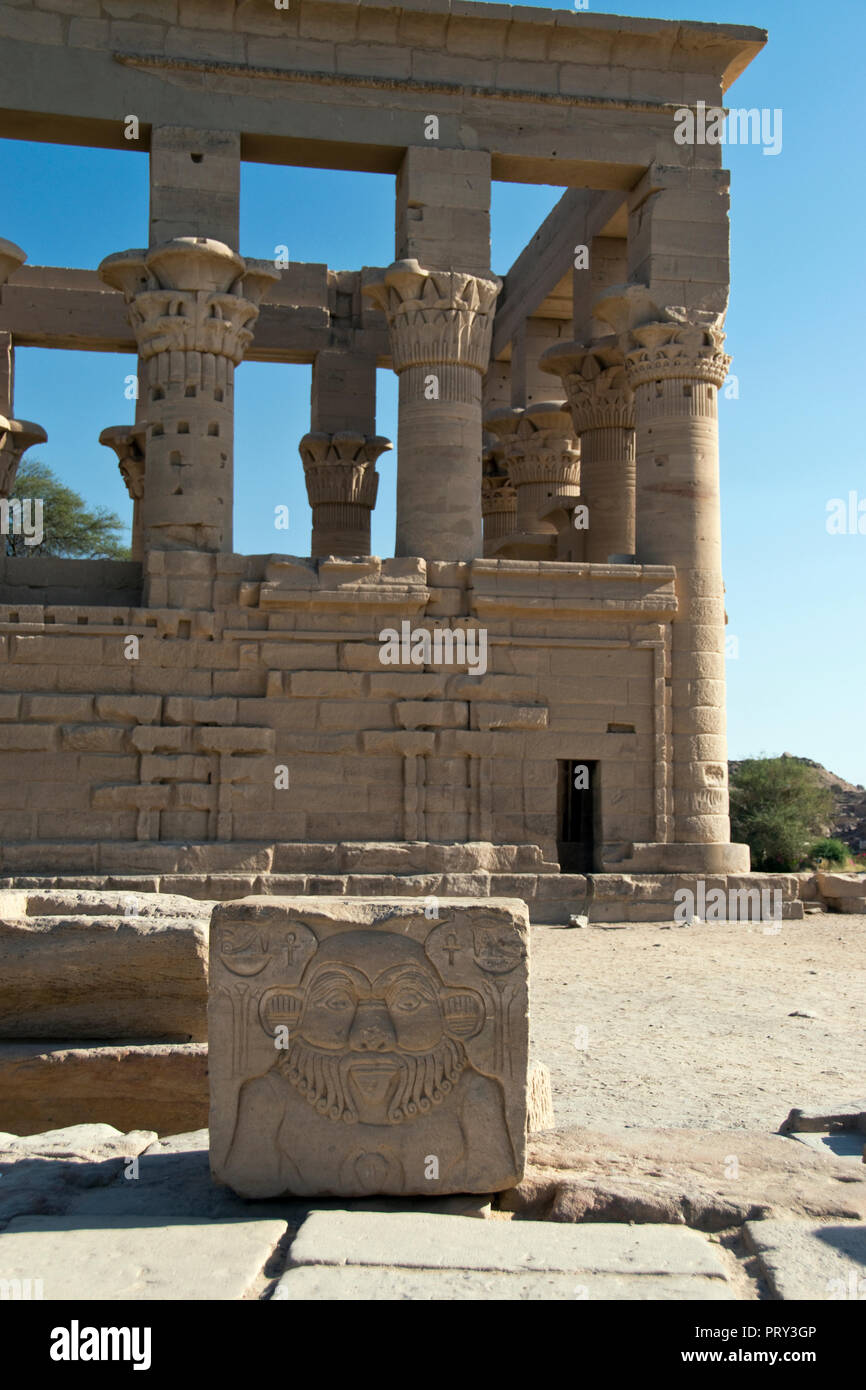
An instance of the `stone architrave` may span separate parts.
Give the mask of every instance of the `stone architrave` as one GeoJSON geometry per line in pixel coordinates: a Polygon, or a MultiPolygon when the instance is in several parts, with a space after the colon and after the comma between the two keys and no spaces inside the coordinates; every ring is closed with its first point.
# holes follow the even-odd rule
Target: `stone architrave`
{"type": "MultiPolygon", "coordinates": [[[[512,545],[548,546],[550,553],[546,557],[543,550],[526,554],[526,558],[557,558],[557,535],[569,524],[570,516],[580,496],[580,474],[579,453],[570,414],[565,403],[551,401],[491,413],[484,427],[500,439],[503,450],[503,464],[516,494],[516,516],[512,545]]],[[[509,549],[512,558],[522,558],[518,551],[509,549]]]]}
{"type": "Polygon", "coordinates": [[[46,442],[47,434],[41,426],[29,421],[8,419],[0,414],[0,498],[8,498],[12,490],[23,454],[33,445],[46,442]]]}
{"type": "Polygon", "coordinates": [[[528,1063],[528,919],[525,904],[513,899],[447,899],[432,920],[416,899],[259,898],[218,905],[211,918],[209,995],[210,1142],[212,1175],[244,1197],[414,1195],[495,1191],[515,1186],[524,1169],[528,1063]]]}
{"type": "Polygon", "coordinates": [[[729,846],[724,650],[726,622],[722,574],[717,399],[731,362],[723,350],[722,316],[708,311],[658,307],[643,286],[631,286],[606,292],[598,301],[597,314],[619,331],[627,379],[635,398],[636,446],[636,553],[639,563],[676,565],[678,612],[672,627],[671,682],[671,729],[673,764],[673,816],[670,839],[682,844],[729,846]]]}
{"type": "Polygon", "coordinates": [[[634,401],[616,339],[587,346],[577,343],[557,344],[542,355],[540,368],[561,378],[580,445],[580,499],[589,511],[584,558],[591,563],[607,563],[612,555],[623,556],[635,554],[635,456],[634,401]]]}
{"type": "Polygon", "coordinates": [[[482,447],[482,380],[489,361],[495,301],[502,282],[454,270],[428,270],[412,259],[393,263],[382,281],[366,286],[363,292],[385,313],[390,333],[393,366],[399,377],[399,407],[396,556],[418,556],[429,560],[470,561],[481,555],[480,462],[482,447]]]}
{"type": "Polygon", "coordinates": [[[131,560],[142,561],[144,552],[142,537],[141,504],[144,496],[146,427],[142,422],[134,425],[109,427],[101,432],[98,442],[115,450],[118,460],[118,466],[129,496],[133,502],[133,518],[131,538],[131,560]]]}
{"type": "Polygon", "coordinates": [[[370,552],[371,513],[376,501],[379,477],[374,466],[380,454],[393,447],[389,439],[349,431],[334,432],[310,432],[299,443],[308,497],[313,515],[311,558],[333,555],[341,557],[368,556],[370,552]]]}
{"type": "Polygon", "coordinates": [[[279,276],[271,262],[247,261],[223,243],[206,238],[182,237],[149,249],[128,251],[104,258],[98,269],[103,281],[124,293],[146,380],[142,383],[141,418],[146,419],[145,484],[141,512],[144,549],[232,551],[234,372],[251,340],[261,295],[279,276]]]}

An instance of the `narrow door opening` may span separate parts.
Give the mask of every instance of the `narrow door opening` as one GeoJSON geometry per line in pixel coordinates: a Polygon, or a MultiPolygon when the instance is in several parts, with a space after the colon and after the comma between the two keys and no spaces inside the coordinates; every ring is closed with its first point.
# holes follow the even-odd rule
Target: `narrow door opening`
{"type": "Polygon", "coordinates": [[[558,857],[561,871],[565,873],[590,873],[594,867],[594,829],[598,762],[582,760],[561,760],[559,764],[558,825],[558,857]]]}

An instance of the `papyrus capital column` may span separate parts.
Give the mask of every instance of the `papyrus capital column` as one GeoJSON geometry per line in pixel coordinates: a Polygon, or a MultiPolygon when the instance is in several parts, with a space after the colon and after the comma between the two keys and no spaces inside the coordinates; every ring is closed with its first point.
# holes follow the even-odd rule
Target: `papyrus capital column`
{"type": "Polygon", "coordinates": [[[614,341],[587,346],[579,343],[556,344],[543,355],[539,365],[562,380],[580,447],[581,473],[581,502],[588,508],[589,516],[584,559],[597,563],[607,563],[611,555],[630,555],[634,553],[635,472],[634,399],[626,378],[622,354],[614,341]]]}
{"type": "Polygon", "coordinates": [[[144,424],[140,424],[110,427],[100,432],[99,443],[113,449],[117,455],[119,470],[133,504],[133,517],[131,541],[131,559],[139,562],[143,557],[141,514],[141,503],[144,497],[145,475],[145,442],[146,428],[144,424]]]}
{"type": "Polygon", "coordinates": [[[381,280],[363,290],[385,314],[389,328],[394,369],[399,375],[399,413],[396,556],[418,556],[432,560],[469,561],[481,554],[480,477],[482,376],[489,362],[494,308],[500,281],[454,270],[426,270],[416,260],[396,261],[381,280]]]}
{"type": "Polygon", "coordinates": [[[527,407],[493,412],[484,422],[485,428],[500,439],[503,451],[503,464],[516,494],[516,521],[512,541],[513,546],[531,547],[523,553],[509,547],[511,558],[557,558],[557,539],[562,524],[568,524],[569,517],[580,496],[579,447],[576,442],[570,414],[564,402],[550,401],[527,407]]]}
{"type": "Polygon", "coordinates": [[[391,440],[343,430],[335,433],[313,432],[304,436],[299,444],[308,496],[313,514],[311,553],[313,558],[331,555],[345,557],[370,555],[371,514],[376,501],[379,478],[375,468],[376,461],[382,453],[392,448],[391,440]]]}
{"type": "Polygon", "coordinates": [[[0,414],[0,498],[9,498],[14,484],[23,453],[35,444],[47,442],[47,435],[43,428],[31,421],[11,420],[0,414]]]}
{"type": "Polygon", "coordinates": [[[497,543],[512,533],[516,526],[517,495],[502,465],[504,451],[500,443],[485,450],[483,456],[483,473],[481,485],[481,507],[483,530],[483,555],[494,556],[497,552],[497,543]]]}
{"type": "Polygon", "coordinates": [[[723,350],[722,315],[709,311],[656,306],[643,286],[632,286],[603,295],[598,313],[619,332],[627,380],[635,396],[636,446],[636,553],[639,563],[676,565],[678,610],[672,629],[671,680],[671,727],[673,762],[673,816],[670,839],[680,843],[715,846],[729,842],[724,662],[725,621],[721,553],[717,397],[731,361],[723,350]]]}
{"type": "Polygon", "coordinates": [[[144,549],[232,550],[234,371],[250,341],[261,295],[278,274],[270,262],[247,262],[225,244],[205,238],[182,237],[145,251],[130,251],[107,257],[98,268],[104,281],[124,293],[146,378],[139,413],[146,426],[145,487],[141,508],[144,549]]]}

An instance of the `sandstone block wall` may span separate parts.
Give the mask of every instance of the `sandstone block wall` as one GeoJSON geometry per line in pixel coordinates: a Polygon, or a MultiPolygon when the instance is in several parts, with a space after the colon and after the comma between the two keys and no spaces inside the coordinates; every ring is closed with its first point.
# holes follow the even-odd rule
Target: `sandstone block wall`
{"type": "MultiPolygon", "coordinates": [[[[46,842],[253,843],[430,840],[539,845],[547,860],[556,860],[558,761],[599,760],[601,832],[605,846],[659,839],[666,805],[666,664],[674,599],[672,571],[662,567],[557,565],[491,561],[447,565],[413,560],[344,561],[166,552],[150,554],[144,575],[149,608],[0,605],[0,748],[3,768],[2,869],[12,873],[35,868],[32,846],[46,842]],[[384,665],[382,631],[417,630],[485,633],[486,662],[384,665]]],[[[124,871],[119,844],[114,868],[124,871]]]]}

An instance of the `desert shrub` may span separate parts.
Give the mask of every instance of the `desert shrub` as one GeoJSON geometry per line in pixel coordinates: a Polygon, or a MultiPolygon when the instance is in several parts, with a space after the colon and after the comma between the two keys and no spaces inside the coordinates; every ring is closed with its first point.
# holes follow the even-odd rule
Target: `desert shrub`
{"type": "Polygon", "coordinates": [[[732,840],[750,845],[753,870],[790,873],[801,865],[810,843],[818,832],[825,830],[832,814],[832,793],[820,781],[814,769],[793,758],[775,757],[760,757],[743,760],[732,778],[730,796],[732,840]]]}

